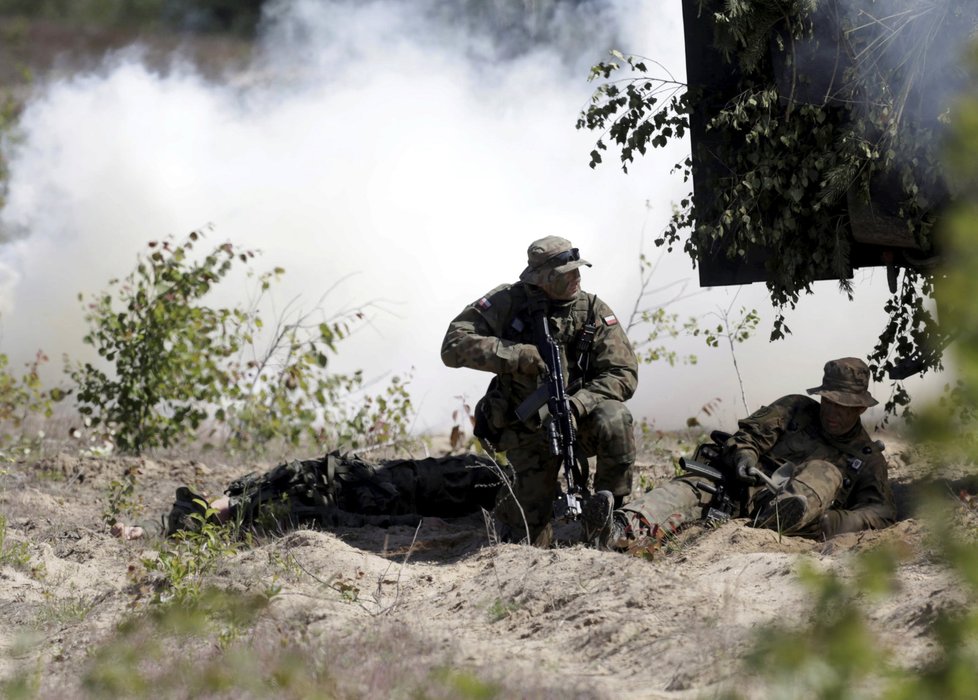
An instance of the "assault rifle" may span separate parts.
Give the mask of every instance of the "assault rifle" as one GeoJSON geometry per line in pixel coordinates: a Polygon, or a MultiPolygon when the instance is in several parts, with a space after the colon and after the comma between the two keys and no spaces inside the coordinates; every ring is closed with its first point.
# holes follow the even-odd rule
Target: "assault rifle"
{"type": "Polygon", "coordinates": [[[710,465],[696,460],[680,457],[679,464],[686,474],[701,477],[697,485],[699,489],[709,492],[713,497],[704,509],[703,518],[710,522],[720,523],[728,520],[740,511],[741,501],[741,495],[736,483],[736,477],[719,470],[710,465]]]}
{"type": "MultiPolygon", "coordinates": [[[[679,466],[687,474],[699,477],[698,487],[714,496],[704,510],[703,517],[707,521],[717,523],[725,522],[739,513],[745,512],[749,494],[748,485],[737,477],[733,466],[728,464],[721,456],[721,447],[731,435],[720,431],[713,431],[710,436],[714,443],[705,443],[697,447],[693,459],[679,458],[679,466]]],[[[750,473],[775,495],[780,492],[779,484],[755,466],[750,473]]]]}
{"type": "Polygon", "coordinates": [[[580,457],[576,453],[576,434],[570,396],[564,384],[563,365],[559,346],[551,334],[546,313],[547,303],[545,298],[531,297],[530,310],[534,325],[535,344],[547,368],[542,385],[516,409],[517,418],[525,422],[546,403],[549,413],[544,422],[551,454],[560,457],[566,484],[566,492],[558,485],[554,506],[554,518],[574,520],[581,514],[581,503],[587,497],[585,476],[578,461],[580,457]]]}

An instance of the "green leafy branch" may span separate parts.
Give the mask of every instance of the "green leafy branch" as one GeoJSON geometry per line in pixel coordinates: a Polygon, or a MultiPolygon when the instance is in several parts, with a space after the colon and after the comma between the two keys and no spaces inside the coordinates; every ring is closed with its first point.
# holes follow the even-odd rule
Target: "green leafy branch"
{"type": "Polygon", "coordinates": [[[732,314],[733,305],[736,301],[737,294],[726,309],[720,308],[706,315],[717,319],[717,326],[693,330],[693,335],[703,335],[706,343],[709,347],[718,348],[721,341],[726,341],[738,381],[742,403],[747,414],[752,412],[748,404],[742,376],[737,358],[736,345],[743,343],[754,334],[760,321],[760,317],[755,309],[740,308],[737,317],[732,314]]]}
{"type": "Polygon", "coordinates": [[[678,281],[655,287],[652,283],[662,259],[659,255],[653,262],[643,253],[639,256],[640,276],[640,288],[625,328],[641,362],[650,363],[664,360],[672,367],[679,361],[688,364],[696,364],[697,357],[691,354],[680,358],[678,353],[670,348],[665,341],[674,340],[683,335],[693,335],[698,329],[697,319],[691,318],[681,323],[678,313],[669,311],[670,306],[692,296],[686,293],[687,281],[678,281]],[[667,292],[671,292],[668,297],[659,301],[651,301],[660,298],[667,292]]]}
{"type": "MultiPolygon", "coordinates": [[[[693,108],[707,112],[709,144],[698,142],[696,156],[713,186],[684,198],[656,244],[670,249],[679,244],[694,261],[720,253],[733,260],[744,260],[750,251],[768,251],[764,262],[769,295],[777,312],[771,330],[772,341],[790,332],[785,317],[818,278],[834,277],[851,298],[851,211],[866,207],[877,182],[895,190],[894,215],[924,256],[905,260],[913,269],[885,307],[887,323],[871,359],[878,379],[897,357],[909,352],[923,358],[919,371],[940,367],[940,353],[926,347],[930,325],[919,312],[930,293],[927,255],[932,255],[936,214],[947,188],[938,135],[932,126],[906,118],[908,101],[915,88],[928,81],[927,49],[951,29],[959,34],[978,23],[975,9],[950,3],[928,3],[880,21],[867,9],[862,25],[844,28],[844,47],[854,58],[853,66],[839,76],[834,102],[807,104],[797,98],[802,79],[797,70],[797,43],[812,39],[815,4],[809,0],[701,0],[700,14],[711,18],[715,28],[713,46],[740,75],[731,99],[685,89],[670,78],[648,76],[648,60],[613,52],[614,60],[595,65],[588,79],[602,81],[578,119],[577,126],[600,132],[589,164],[594,167],[610,144],[616,144],[623,170],[639,155],[685,135],[693,108]],[[772,81],[772,46],[788,67],[787,85],[772,81]],[[903,51],[910,28],[919,28],[929,40],[903,51]],[[893,62],[885,71],[883,58],[893,62]]],[[[675,166],[689,182],[693,159],[685,159],[675,166]]],[[[906,395],[898,385],[890,411],[905,403],[906,395]]]]}
{"type": "Polygon", "coordinates": [[[255,255],[254,251],[238,249],[230,243],[219,244],[198,261],[192,254],[203,233],[195,230],[180,244],[169,240],[149,242],[149,255],[140,256],[135,270],[122,280],[110,280],[110,289],[88,303],[86,318],[90,329],[83,340],[114,368],[112,376],[90,363],[65,367],[78,388],[76,396],[80,411],[95,426],[104,425],[122,451],[137,453],[156,446],[166,447],[192,435],[208,415],[207,406],[219,402],[232,381],[225,364],[250,337],[247,314],[237,308],[211,308],[198,302],[238,264],[249,262],[255,255]]]}
{"type": "MultiPolygon", "coordinates": [[[[583,110],[576,124],[577,128],[603,131],[590,155],[590,168],[602,162],[601,151],[607,151],[606,138],[619,146],[622,168],[627,172],[627,164],[633,161],[636,152],[644,157],[648,147],[664,147],[672,137],[682,138],[688,128],[688,121],[685,117],[685,103],[682,95],[685,85],[674,80],[670,74],[669,79],[655,78],[644,75],[639,78],[603,83],[595,89],[588,107],[583,110]]],[[[614,49],[611,53],[617,61],[599,63],[592,67],[588,80],[606,79],[621,68],[619,61],[626,63],[633,72],[647,73],[647,60],[668,73],[664,66],[657,62],[632,56],[626,56],[614,49]]]]}
{"type": "Polygon", "coordinates": [[[169,240],[149,243],[149,254],[138,257],[136,269],[123,280],[110,280],[109,288],[88,304],[86,343],[95,348],[103,363],[67,364],[66,369],[74,383],[80,412],[122,451],[138,454],[148,449],[172,446],[206,434],[207,438],[238,452],[261,453],[275,440],[293,446],[307,442],[351,449],[407,437],[413,408],[405,379],[395,375],[379,393],[368,395],[362,370],[345,373],[332,372],[330,357],[355,324],[365,322],[368,305],[328,317],[320,307],[305,313],[291,301],[268,329],[261,316],[272,286],[285,272],[279,267],[258,276],[248,304],[217,308],[207,305],[206,296],[238,266],[250,266],[256,253],[223,242],[201,256],[195,254],[204,233],[195,230],[180,244],[169,240]]]}
{"type": "Polygon", "coordinates": [[[700,292],[686,293],[688,281],[680,280],[656,287],[652,285],[664,256],[660,253],[653,261],[643,252],[639,256],[640,288],[625,328],[641,362],[650,363],[664,361],[673,367],[679,361],[688,364],[697,364],[697,355],[689,354],[680,358],[679,353],[669,347],[668,341],[674,341],[681,336],[697,337],[702,335],[709,347],[718,348],[721,340],[727,340],[738,379],[745,410],[747,405],[743,383],[737,360],[735,345],[746,341],[755,331],[760,319],[756,310],[741,308],[739,317],[734,317],[731,312],[736,296],[729,307],[712,312],[702,319],[691,316],[681,322],[678,313],[668,310],[673,305],[700,292]],[[715,316],[719,322],[715,329],[704,325],[704,318],[715,316]],[[671,293],[666,299],[661,298],[667,292],[671,293]]]}

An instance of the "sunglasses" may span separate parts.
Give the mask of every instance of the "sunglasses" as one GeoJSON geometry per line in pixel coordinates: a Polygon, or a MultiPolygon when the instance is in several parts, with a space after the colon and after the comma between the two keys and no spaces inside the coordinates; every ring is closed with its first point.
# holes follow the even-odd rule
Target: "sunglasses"
{"type": "Polygon", "coordinates": [[[567,263],[580,260],[579,249],[577,248],[571,248],[571,249],[560,253],[548,259],[545,264],[554,267],[566,264],[567,263]]]}

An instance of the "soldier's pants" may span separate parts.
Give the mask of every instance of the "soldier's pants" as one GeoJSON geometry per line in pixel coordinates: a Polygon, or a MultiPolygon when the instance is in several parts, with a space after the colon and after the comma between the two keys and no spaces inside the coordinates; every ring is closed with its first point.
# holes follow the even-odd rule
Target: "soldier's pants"
{"type": "MultiPolygon", "coordinates": [[[[500,489],[494,513],[504,528],[509,539],[519,542],[529,534],[529,541],[538,546],[549,546],[552,534],[553,505],[559,483],[563,483],[564,476],[560,467],[560,457],[551,454],[544,430],[527,435],[518,445],[506,451],[506,456],[515,471],[513,490],[516,502],[505,486],[500,489]]],[[[632,415],[621,401],[604,400],[578,422],[578,449],[583,457],[596,457],[596,463],[593,490],[608,490],[618,497],[623,497],[630,493],[632,482],[632,467],[635,457],[635,441],[632,415]]]]}
{"type": "Polygon", "coordinates": [[[643,494],[633,501],[623,506],[618,512],[625,516],[630,533],[635,537],[648,536],[657,536],[676,533],[683,525],[701,519],[705,507],[712,497],[710,493],[697,487],[700,480],[695,477],[680,477],[668,481],[643,494]]]}
{"type": "MultiPolygon", "coordinates": [[[[697,488],[698,477],[680,477],[657,486],[621,508],[618,512],[625,516],[632,536],[657,536],[676,533],[683,525],[701,518],[712,497],[707,491],[697,488]]],[[[833,520],[824,518],[842,485],[843,476],[835,465],[823,460],[811,460],[798,465],[786,465],[778,474],[787,478],[784,488],[784,496],[800,495],[805,497],[806,510],[793,527],[781,530],[785,534],[812,536],[832,535],[822,529],[833,520]]],[[[770,492],[762,488],[757,488],[752,499],[752,510],[756,511],[773,498],[770,492]]],[[[769,524],[768,527],[775,528],[777,524],[769,524]]]]}

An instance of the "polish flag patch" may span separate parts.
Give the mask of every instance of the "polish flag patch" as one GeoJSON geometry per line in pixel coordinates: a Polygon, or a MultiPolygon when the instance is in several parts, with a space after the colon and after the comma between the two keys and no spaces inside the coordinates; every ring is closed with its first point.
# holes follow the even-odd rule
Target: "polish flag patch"
{"type": "Polygon", "coordinates": [[[486,310],[490,308],[492,304],[486,297],[482,297],[476,304],[476,308],[477,307],[482,310],[486,310]]]}
{"type": "Polygon", "coordinates": [[[614,314],[603,317],[604,322],[608,326],[613,326],[619,322],[614,314]]]}

